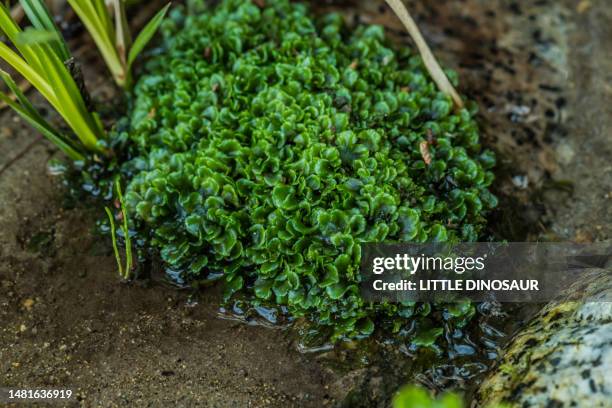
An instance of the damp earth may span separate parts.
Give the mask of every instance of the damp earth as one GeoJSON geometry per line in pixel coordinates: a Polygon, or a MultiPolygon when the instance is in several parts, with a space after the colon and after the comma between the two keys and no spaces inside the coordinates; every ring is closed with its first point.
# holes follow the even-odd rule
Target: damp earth
{"type": "MultiPolygon", "coordinates": [[[[419,351],[379,338],[336,346],[304,344],[299,325],[275,310],[247,310],[238,302],[220,308],[221,292],[215,285],[195,293],[167,285],[163,279],[142,280],[130,285],[120,283],[110,244],[96,232],[96,223],[103,215],[96,206],[72,201],[51,161],[59,158],[58,152],[6,109],[0,115],[0,286],[0,385],[19,387],[69,387],[78,395],[73,406],[348,407],[387,406],[391,394],[402,384],[416,381],[436,390],[455,388],[470,393],[503,352],[504,343],[536,312],[536,307],[501,308],[481,304],[476,325],[439,354],[419,351]]],[[[511,240],[567,240],[586,242],[610,239],[612,222],[612,145],[611,141],[612,95],[612,11],[605,1],[542,0],[537,2],[449,0],[433,2],[407,1],[430,44],[442,62],[460,72],[462,92],[479,102],[483,142],[498,153],[496,190],[501,205],[492,217],[489,234],[511,240]]],[[[409,43],[399,23],[381,1],[317,1],[317,11],[340,10],[348,20],[384,24],[399,42],[409,43]]],[[[115,93],[86,38],[80,40],[79,57],[94,100],[109,105],[115,93]]]]}

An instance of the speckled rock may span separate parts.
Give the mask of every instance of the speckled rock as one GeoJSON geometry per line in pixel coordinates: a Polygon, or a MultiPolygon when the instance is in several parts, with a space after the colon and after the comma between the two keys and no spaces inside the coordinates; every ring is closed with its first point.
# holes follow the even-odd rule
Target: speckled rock
{"type": "Polygon", "coordinates": [[[484,407],[503,402],[512,406],[527,407],[610,407],[612,402],[612,302],[602,302],[612,297],[612,277],[609,270],[593,270],[567,291],[562,303],[550,303],[542,309],[526,328],[513,338],[498,366],[483,383],[478,392],[477,399],[484,407]]]}

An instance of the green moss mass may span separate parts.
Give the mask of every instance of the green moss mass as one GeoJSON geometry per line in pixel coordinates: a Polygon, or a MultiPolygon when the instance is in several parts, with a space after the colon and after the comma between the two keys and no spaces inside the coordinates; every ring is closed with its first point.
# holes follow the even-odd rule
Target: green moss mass
{"type": "MultiPolygon", "coordinates": [[[[164,41],[157,56],[152,57],[136,87],[127,136],[131,144],[131,158],[122,168],[130,176],[125,200],[135,222],[150,231],[150,245],[158,249],[164,262],[188,281],[202,279],[210,272],[223,273],[228,295],[245,290],[256,301],[286,305],[290,313],[333,328],[335,338],[371,334],[380,315],[391,319],[396,330],[417,314],[428,315],[433,309],[428,305],[369,304],[359,296],[360,243],[389,241],[410,242],[476,240],[481,232],[487,211],[496,205],[496,198],[487,190],[492,181],[493,154],[482,150],[472,108],[454,112],[450,98],[438,91],[413,49],[391,45],[380,26],[346,27],[339,14],[312,17],[305,5],[284,0],[268,1],[263,9],[245,0],[224,0],[214,9],[190,14],[175,10],[163,27],[164,41]],[[421,147],[425,146],[430,158],[426,160],[421,147]]],[[[474,314],[469,307],[464,315],[474,314]]]]}

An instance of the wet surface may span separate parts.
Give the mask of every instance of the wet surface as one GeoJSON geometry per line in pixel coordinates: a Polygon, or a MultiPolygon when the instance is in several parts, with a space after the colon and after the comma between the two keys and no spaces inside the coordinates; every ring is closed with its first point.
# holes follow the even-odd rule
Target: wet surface
{"type": "MultiPolygon", "coordinates": [[[[513,319],[493,316],[483,322],[442,359],[377,339],[301,354],[292,330],[249,322],[219,318],[219,295],[216,289],[205,289],[194,304],[190,295],[159,284],[121,285],[109,244],[92,233],[96,219],[104,215],[93,208],[66,209],[59,179],[49,175],[47,163],[56,151],[7,111],[0,113],[0,265],[0,384],[15,386],[74,386],[84,406],[153,406],[176,405],[228,407],[383,406],[399,384],[415,380],[437,390],[452,387],[470,390],[492,364],[503,340],[496,331],[514,332],[530,315],[530,310],[506,310],[513,319]],[[470,342],[480,358],[468,358],[470,342]]],[[[589,241],[610,239],[612,224],[612,147],[610,131],[612,100],[612,10],[605,0],[579,1],[440,0],[435,2],[407,1],[439,60],[460,72],[460,91],[480,103],[484,143],[499,153],[497,192],[502,202],[491,223],[491,232],[510,240],[537,239],[589,241]]],[[[378,1],[336,1],[321,8],[340,7],[349,20],[382,23],[397,34],[398,41],[409,42],[402,33],[400,23],[378,1]]],[[[83,58],[84,71],[95,100],[110,101],[113,95],[93,52],[83,58]]],[[[259,317],[271,319],[270,311],[262,310],[259,317]]]]}
{"type": "Polygon", "coordinates": [[[49,154],[42,144],[28,152],[28,161],[23,160],[4,174],[0,180],[0,246],[0,385],[21,387],[73,387],[82,406],[141,406],[150,401],[154,406],[305,406],[319,407],[326,401],[332,402],[332,395],[328,389],[334,378],[330,370],[294,350],[288,331],[244,324],[217,318],[220,291],[212,289],[200,296],[197,303],[191,302],[187,293],[157,284],[142,282],[133,285],[121,284],[108,243],[92,234],[93,220],[98,215],[81,209],[64,211],[60,209],[61,186],[46,175],[45,164],[49,154]]]}

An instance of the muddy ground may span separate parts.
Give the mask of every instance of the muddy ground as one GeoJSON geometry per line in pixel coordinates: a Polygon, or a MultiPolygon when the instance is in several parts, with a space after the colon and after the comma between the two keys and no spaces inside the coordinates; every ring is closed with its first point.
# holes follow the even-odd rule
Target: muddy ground
{"type": "MultiPolygon", "coordinates": [[[[71,387],[79,397],[71,405],[86,406],[316,407],[341,405],[351,388],[365,389],[369,396],[352,393],[344,406],[382,406],[393,386],[375,364],[339,368],[323,355],[299,353],[291,330],[248,325],[219,317],[219,293],[215,289],[199,294],[197,303],[189,302],[189,294],[158,283],[121,284],[108,242],[94,234],[95,221],[104,215],[98,209],[68,206],[60,178],[49,174],[48,161],[58,153],[9,112],[0,113],[0,336],[0,386],[25,387],[71,387]],[[370,395],[376,389],[386,390],[378,395],[370,395]]],[[[457,68],[462,79],[461,91],[479,101],[485,143],[499,152],[497,192],[501,199],[501,209],[493,216],[492,231],[511,239],[541,239],[589,241],[610,239],[612,226],[612,47],[612,8],[606,0],[576,1],[543,0],[536,2],[468,0],[409,3],[429,42],[445,64],[457,68]]],[[[335,2],[350,18],[383,23],[395,31],[400,26],[378,2],[335,2]]],[[[102,102],[111,96],[95,53],[85,52],[82,57],[93,96],[102,102]]],[[[394,373],[394,381],[401,382],[431,378],[416,372],[394,373]]],[[[419,371],[435,372],[436,367],[419,367],[419,371]]]]}

